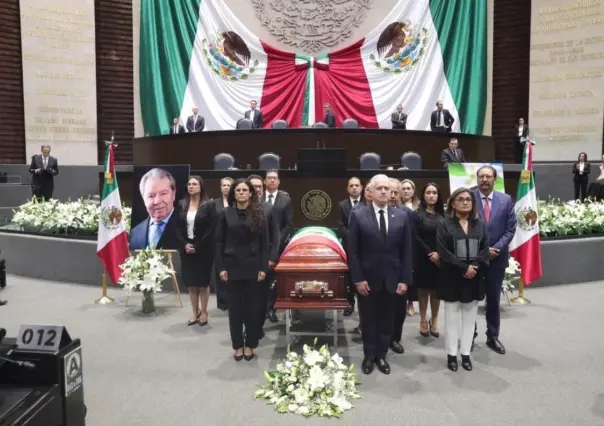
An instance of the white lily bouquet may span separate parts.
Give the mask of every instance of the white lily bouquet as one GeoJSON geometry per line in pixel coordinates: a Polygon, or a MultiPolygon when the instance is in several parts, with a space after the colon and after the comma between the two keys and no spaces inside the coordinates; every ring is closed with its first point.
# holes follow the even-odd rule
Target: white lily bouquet
{"type": "Polygon", "coordinates": [[[316,350],[317,338],[312,346],[304,345],[302,354],[290,351],[289,346],[286,359],[278,364],[275,371],[266,371],[264,375],[268,383],[255,392],[254,399],[265,399],[268,404],[275,404],[275,410],[280,413],[294,413],[309,417],[313,415],[328,417],[340,417],[343,412],[352,409],[351,400],[361,398],[356,389],[357,382],[354,364],[347,366],[343,363],[343,359],[336,353],[332,355],[327,344],[316,350]]]}
{"type": "Polygon", "coordinates": [[[521,270],[520,265],[511,255],[509,258],[509,264],[505,271],[504,279],[502,285],[502,292],[513,292],[514,288],[514,282],[520,278],[521,270]]]}
{"type": "Polygon", "coordinates": [[[143,292],[143,312],[147,313],[155,310],[154,299],[154,293],[162,291],[162,283],[174,273],[174,270],[168,266],[166,259],[166,254],[161,250],[151,249],[147,249],[141,250],[127,258],[125,262],[119,267],[123,272],[118,282],[129,295],[134,291],[143,292]]]}

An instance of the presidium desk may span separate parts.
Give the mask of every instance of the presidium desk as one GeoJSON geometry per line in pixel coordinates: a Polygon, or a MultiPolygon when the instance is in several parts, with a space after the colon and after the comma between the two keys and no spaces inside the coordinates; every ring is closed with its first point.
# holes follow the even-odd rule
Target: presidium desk
{"type": "MultiPolygon", "coordinates": [[[[457,137],[467,162],[492,162],[494,158],[494,145],[491,137],[474,135],[381,129],[323,129],[306,128],[292,129],[229,130],[138,138],[133,140],[133,166],[190,164],[192,173],[204,178],[206,190],[213,199],[220,196],[219,183],[221,178],[227,176],[235,179],[254,174],[264,175],[264,171],[258,170],[258,156],[265,152],[273,152],[281,156],[280,187],[291,195],[294,212],[294,227],[315,226],[337,227],[338,202],[347,196],[346,189],[348,177],[358,176],[364,183],[378,172],[377,170],[359,170],[359,156],[366,152],[375,152],[381,156],[382,167],[390,165],[396,168],[400,167],[400,157],[404,152],[413,151],[423,156],[424,170],[383,170],[379,171],[400,180],[407,178],[414,181],[419,192],[427,182],[437,182],[447,197],[449,193],[448,173],[444,170],[440,161],[441,150],[447,148],[450,137],[457,137]],[[347,152],[347,169],[310,172],[292,169],[297,160],[298,148],[317,148],[318,144],[327,148],[345,148],[347,152]],[[213,157],[222,152],[234,155],[236,170],[213,170],[213,157]]],[[[137,183],[132,182],[132,173],[118,171],[120,190],[123,201],[131,202],[137,183]]],[[[518,172],[505,174],[506,193],[515,194],[519,176],[518,172]]]]}

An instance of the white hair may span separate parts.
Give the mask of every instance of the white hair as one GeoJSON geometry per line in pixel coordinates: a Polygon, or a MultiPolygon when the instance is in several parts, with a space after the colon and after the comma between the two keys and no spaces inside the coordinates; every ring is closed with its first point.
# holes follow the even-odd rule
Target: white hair
{"type": "Polygon", "coordinates": [[[146,182],[150,179],[154,180],[169,179],[171,189],[174,190],[176,189],[176,182],[174,178],[171,173],[164,169],[160,168],[153,168],[146,173],[141,179],[139,185],[139,191],[144,199],[144,193],[146,182]]]}
{"type": "Polygon", "coordinates": [[[375,188],[377,181],[381,180],[385,180],[390,181],[390,179],[387,175],[383,174],[378,174],[374,176],[373,176],[370,181],[368,185],[371,185],[372,188],[375,188]]]}

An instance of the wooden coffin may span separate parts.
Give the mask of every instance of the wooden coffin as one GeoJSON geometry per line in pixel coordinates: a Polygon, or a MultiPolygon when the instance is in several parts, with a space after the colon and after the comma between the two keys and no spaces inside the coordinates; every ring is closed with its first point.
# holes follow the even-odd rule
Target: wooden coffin
{"type": "Polygon", "coordinates": [[[329,228],[317,227],[301,228],[292,239],[284,251],[276,268],[276,298],[275,309],[323,310],[345,309],[350,306],[347,299],[348,268],[346,254],[334,233],[329,228]]]}

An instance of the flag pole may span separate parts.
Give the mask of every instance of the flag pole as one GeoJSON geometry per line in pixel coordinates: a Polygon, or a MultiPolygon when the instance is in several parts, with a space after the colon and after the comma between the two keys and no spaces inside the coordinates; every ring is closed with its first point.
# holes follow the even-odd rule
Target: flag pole
{"type": "Polygon", "coordinates": [[[511,303],[524,305],[525,304],[530,304],[531,302],[530,300],[524,297],[524,281],[521,277],[519,280],[518,289],[518,296],[511,299],[510,300],[511,303]]]}
{"type": "Polygon", "coordinates": [[[105,272],[103,272],[102,277],[102,296],[94,302],[97,304],[104,305],[111,304],[115,302],[113,298],[107,296],[107,276],[105,272]]]}

